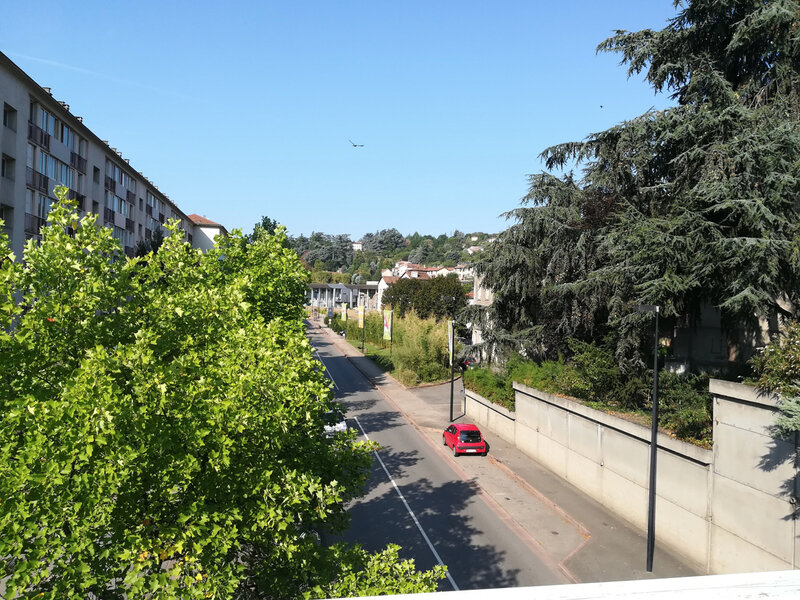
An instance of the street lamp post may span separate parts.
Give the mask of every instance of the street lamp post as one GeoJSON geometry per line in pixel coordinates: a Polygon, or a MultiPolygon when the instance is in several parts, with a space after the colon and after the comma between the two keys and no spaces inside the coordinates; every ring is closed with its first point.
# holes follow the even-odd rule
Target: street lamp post
{"type": "Polygon", "coordinates": [[[648,509],[646,572],[653,572],[653,559],[655,543],[655,512],[656,490],[656,470],[658,419],[658,322],[660,307],[652,305],[638,305],[634,308],[639,312],[655,312],[655,332],[653,362],[653,390],[650,456],[650,467],[648,509]]]}
{"type": "Polygon", "coordinates": [[[455,335],[455,322],[456,298],[452,296],[443,296],[442,300],[452,303],[452,316],[450,336],[449,342],[450,346],[450,365],[451,369],[450,390],[450,422],[454,422],[454,379],[455,345],[454,337],[455,335]]]}

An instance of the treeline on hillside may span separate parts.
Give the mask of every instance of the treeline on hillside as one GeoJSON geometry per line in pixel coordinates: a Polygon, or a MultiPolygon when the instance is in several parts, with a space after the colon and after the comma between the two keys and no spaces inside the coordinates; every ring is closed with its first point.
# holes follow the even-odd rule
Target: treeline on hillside
{"type": "MultiPolygon", "coordinates": [[[[415,233],[406,237],[393,227],[366,234],[359,240],[353,240],[349,234],[330,234],[315,232],[310,235],[287,236],[286,242],[300,257],[304,264],[315,274],[315,282],[344,283],[359,283],[380,278],[381,269],[390,268],[398,261],[407,260],[413,263],[451,267],[472,259],[466,248],[484,245],[492,235],[480,232],[465,234],[457,230],[450,235],[444,234],[437,236],[415,233]],[[353,242],[361,242],[363,248],[357,251],[353,249],[353,242]]],[[[263,216],[262,223],[255,226],[272,232],[277,225],[274,220],[263,216]]]]}

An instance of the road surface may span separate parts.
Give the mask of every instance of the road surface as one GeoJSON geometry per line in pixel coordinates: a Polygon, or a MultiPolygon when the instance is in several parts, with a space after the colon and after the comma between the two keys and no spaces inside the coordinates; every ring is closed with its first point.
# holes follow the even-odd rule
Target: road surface
{"type": "Polygon", "coordinates": [[[379,550],[391,542],[403,547],[401,557],[414,559],[418,569],[428,569],[441,562],[448,567],[448,577],[440,585],[441,590],[549,585],[568,582],[555,561],[484,494],[458,467],[457,461],[480,461],[488,458],[477,456],[462,456],[456,459],[425,437],[398,412],[324,335],[311,330],[310,338],[335,385],[336,399],[345,406],[349,425],[358,428],[359,434],[379,443],[381,447],[374,460],[365,495],[351,503],[348,508],[352,519],[350,529],[341,537],[346,541],[359,543],[369,550],[379,550]]]}

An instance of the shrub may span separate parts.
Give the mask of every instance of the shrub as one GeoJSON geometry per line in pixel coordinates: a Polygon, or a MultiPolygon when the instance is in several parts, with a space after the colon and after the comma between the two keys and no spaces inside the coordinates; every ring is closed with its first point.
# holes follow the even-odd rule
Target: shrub
{"type": "Polygon", "coordinates": [[[576,374],[574,369],[571,365],[565,364],[561,357],[556,361],[546,361],[539,363],[516,356],[509,360],[506,366],[508,377],[507,386],[510,392],[514,381],[545,392],[564,394],[570,394],[570,389],[574,387],[576,379],[576,374]]]}
{"type": "Polygon", "coordinates": [[[443,380],[449,377],[449,355],[446,323],[430,319],[421,319],[412,314],[400,319],[395,319],[395,333],[392,351],[392,359],[397,370],[398,379],[405,385],[414,385],[420,382],[430,382],[443,380]]]}
{"type": "Polygon", "coordinates": [[[711,428],[712,400],[708,388],[708,377],[704,375],[681,375],[661,370],[659,374],[659,424],[675,433],[680,439],[693,440],[706,444],[711,442],[711,428]]]}
{"type": "Polygon", "coordinates": [[[574,366],[579,376],[571,381],[571,387],[568,391],[573,395],[586,401],[608,403],[620,402],[626,405],[626,399],[620,397],[617,392],[621,382],[621,377],[612,351],[607,348],[573,339],[567,342],[572,353],[571,362],[574,366]]]}
{"type": "Polygon", "coordinates": [[[463,376],[464,386],[468,389],[475,392],[488,400],[501,405],[511,410],[514,410],[514,398],[513,391],[510,386],[509,379],[493,372],[487,368],[478,367],[466,371],[463,376]]]}

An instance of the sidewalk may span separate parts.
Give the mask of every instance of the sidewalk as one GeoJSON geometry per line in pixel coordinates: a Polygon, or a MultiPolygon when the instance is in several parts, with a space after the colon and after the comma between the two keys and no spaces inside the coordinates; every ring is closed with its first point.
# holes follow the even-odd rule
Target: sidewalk
{"type": "MultiPolygon", "coordinates": [[[[442,446],[441,435],[450,417],[450,384],[407,389],[379,368],[356,349],[324,326],[314,331],[326,335],[375,386],[378,391],[399,410],[450,463],[463,479],[476,481],[482,491],[484,500],[504,517],[530,545],[549,555],[568,581],[579,582],[615,581],[699,575],[699,573],[676,557],[658,548],[657,538],[653,574],[645,571],[646,536],[610,513],[596,502],[489,431],[484,432],[490,445],[489,455],[485,458],[467,456],[456,458],[442,446]]],[[[464,393],[460,378],[454,385],[454,417],[457,422],[464,420],[464,393]]]]}

